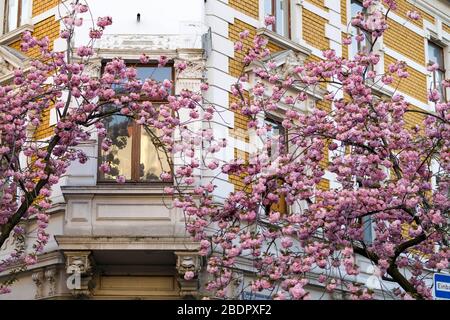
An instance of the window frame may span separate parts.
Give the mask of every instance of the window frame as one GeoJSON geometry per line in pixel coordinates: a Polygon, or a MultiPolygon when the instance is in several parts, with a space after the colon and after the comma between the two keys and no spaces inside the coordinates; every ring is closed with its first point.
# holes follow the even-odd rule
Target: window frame
{"type": "Polygon", "coordinates": [[[426,47],[427,52],[428,64],[430,65],[434,63],[430,58],[429,54],[430,46],[432,46],[439,49],[440,52],[442,57],[442,67],[438,62],[439,67],[438,69],[432,72],[431,81],[431,86],[429,86],[433,89],[437,89],[440,93],[442,93],[441,101],[447,101],[447,96],[445,88],[442,87],[442,83],[437,84],[436,76],[436,72],[441,72],[443,81],[446,77],[445,54],[444,47],[437,42],[430,38],[427,42],[427,49],[426,47]]]}
{"type": "MultiPolygon", "coordinates": [[[[265,113],[264,118],[264,124],[267,125],[269,124],[272,125],[272,131],[273,129],[273,124],[275,124],[281,128],[282,128],[282,132],[278,135],[283,136],[285,152],[289,152],[289,145],[288,130],[282,126],[282,116],[277,115],[272,113],[265,113]]],[[[285,196],[280,196],[278,203],[274,204],[265,207],[266,215],[270,211],[274,210],[280,212],[281,215],[286,215],[290,213],[290,205],[288,205],[286,201],[285,196]]],[[[271,147],[268,151],[269,161],[273,162],[272,145],[271,143],[271,147]]],[[[280,136],[277,143],[278,145],[280,142],[280,136]]],[[[266,135],[267,139],[269,137],[266,135]]]]}
{"type": "MultiPolygon", "coordinates": [[[[353,59],[355,55],[363,51],[364,47],[363,45],[362,47],[362,42],[357,41],[355,37],[360,34],[364,34],[366,46],[368,49],[368,45],[372,42],[372,38],[370,34],[367,32],[358,27],[351,26],[352,31],[355,30],[356,34],[352,35],[352,42],[349,47],[349,57],[353,59]],[[355,46],[356,44],[356,53],[353,52],[353,46],[355,46]]],[[[361,12],[365,15],[367,10],[363,5],[361,1],[359,0],[350,0],[349,2],[350,6],[349,11],[350,9],[350,18],[349,16],[350,22],[353,17],[352,8],[353,4],[358,4],[361,8],[361,12]]]]}
{"type": "MultiPolygon", "coordinates": [[[[131,144],[131,179],[126,179],[125,184],[169,184],[174,182],[172,177],[172,181],[150,180],[141,180],[139,175],[140,167],[141,145],[142,130],[144,130],[141,125],[132,120],[131,131],[131,135],[132,139],[131,144]]],[[[100,165],[103,161],[102,149],[101,146],[103,139],[98,139],[97,183],[98,184],[107,184],[114,183],[115,179],[106,179],[104,174],[100,169],[100,165]]],[[[127,66],[136,68],[141,67],[147,67],[158,68],[158,61],[151,61],[145,64],[134,60],[129,60],[125,62],[127,66]]],[[[173,61],[169,61],[164,67],[171,67],[171,75],[173,83],[172,89],[170,94],[175,94],[175,70],[173,61]]],[[[153,104],[161,105],[167,103],[167,100],[150,100],[153,104]]],[[[106,63],[112,60],[110,59],[103,59],[101,69],[101,74],[103,74],[106,63]]],[[[126,116],[122,116],[127,118],[126,116]]]]}
{"type": "MultiPolygon", "coordinates": [[[[264,121],[265,125],[270,124],[270,125],[275,124],[279,127],[281,128],[279,136],[283,135],[284,140],[284,147],[287,149],[286,152],[289,152],[288,141],[289,141],[288,137],[288,133],[282,124],[282,117],[275,115],[271,113],[266,113],[264,117],[264,121]]],[[[271,150],[269,150],[270,153],[269,156],[271,159],[273,155],[271,150]]],[[[276,143],[279,144],[280,142],[280,137],[279,137],[279,141],[276,143]]],[[[273,125],[272,128],[273,130],[273,125]]]]}
{"type": "MultiPolygon", "coordinates": [[[[12,29],[9,28],[9,21],[10,7],[9,5],[11,0],[4,0],[4,5],[3,12],[4,16],[3,27],[3,34],[6,34],[11,32],[19,28],[26,23],[23,22],[28,21],[24,18],[23,5],[23,1],[25,0],[17,0],[18,2],[17,14],[16,18],[17,18],[16,26],[12,29]]],[[[32,7],[32,0],[29,0],[32,7]]]]}
{"type": "Polygon", "coordinates": [[[276,20],[274,25],[271,26],[270,30],[276,33],[281,36],[291,39],[292,35],[291,18],[291,0],[285,0],[287,4],[287,9],[286,13],[287,17],[285,22],[285,18],[283,15],[283,23],[286,24],[287,28],[287,34],[282,34],[277,31],[277,22],[279,17],[278,17],[276,8],[277,2],[281,0],[268,0],[271,4],[271,12],[269,13],[265,11],[265,1],[267,0],[264,0],[263,4],[263,10],[265,17],[269,14],[275,17],[276,20]]]}

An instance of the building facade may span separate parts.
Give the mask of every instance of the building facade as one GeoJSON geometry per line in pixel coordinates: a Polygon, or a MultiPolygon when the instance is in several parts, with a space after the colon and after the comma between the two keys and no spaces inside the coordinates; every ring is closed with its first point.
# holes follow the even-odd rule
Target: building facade
{"type": "MultiPolygon", "coordinates": [[[[10,294],[2,295],[0,299],[70,299],[80,297],[94,299],[175,299],[202,295],[201,276],[190,281],[184,280],[183,275],[188,270],[201,275],[204,262],[196,253],[199,244],[190,239],[185,230],[182,213],[170,206],[170,199],[164,197],[163,186],[156,178],[160,173],[147,136],[131,124],[118,124],[113,121],[108,126],[128,129],[126,136],[118,132],[117,143],[125,136],[140,141],[116,150],[115,159],[119,160],[110,176],[101,175],[97,169],[103,156],[96,138],[80,147],[91,157],[85,165],[73,164],[68,174],[53,191],[51,217],[48,231],[53,237],[36,264],[19,274],[10,294]],[[125,175],[130,183],[119,185],[111,181],[119,173],[125,175]]],[[[333,49],[339,56],[352,57],[365,43],[343,45],[343,38],[360,31],[351,27],[351,17],[363,8],[359,0],[182,0],[150,1],[128,0],[126,7],[119,0],[88,1],[94,17],[107,14],[113,16],[113,24],[97,44],[95,58],[89,71],[93,75],[101,75],[103,62],[119,56],[134,65],[143,52],[155,62],[160,55],[166,55],[170,61],[188,60],[188,68],[178,74],[170,63],[155,76],[155,64],[138,65],[138,74],[174,79],[175,93],[184,88],[198,90],[202,81],[208,81],[209,88],[204,98],[222,110],[221,117],[212,121],[215,136],[227,139],[228,147],[216,156],[225,162],[237,157],[245,158],[259,147],[256,135],[247,129],[247,117],[228,109],[233,100],[230,89],[242,72],[241,54],[235,53],[233,47],[243,29],[248,29],[251,35],[263,33],[269,40],[269,47],[280,72],[293,65],[322,59],[322,50],[333,49]],[[270,30],[264,29],[264,17],[269,14],[277,17],[276,25],[270,30]]],[[[398,0],[399,10],[390,13],[389,28],[375,49],[381,58],[377,72],[382,73],[393,61],[400,60],[407,62],[410,78],[402,80],[397,90],[417,109],[432,110],[433,106],[427,102],[427,88],[439,85],[439,80],[450,77],[450,4],[444,0],[398,0]],[[406,18],[409,10],[419,11],[422,17],[415,22],[406,18]],[[430,62],[438,63],[439,69],[431,73],[426,68],[430,62]]],[[[20,52],[20,35],[29,30],[36,36],[49,36],[54,50],[65,50],[65,41],[58,36],[62,26],[58,0],[0,0],[0,82],[4,83],[11,79],[14,68],[27,68],[30,59],[39,54],[33,51],[27,56],[20,52]]],[[[321,101],[326,91],[342,93],[330,84],[308,93],[308,99],[298,107],[306,112],[315,106],[329,110],[334,106],[321,101]]],[[[237,177],[220,174],[216,180],[215,196],[219,201],[229,192],[243,188],[243,182],[237,177]]],[[[34,133],[36,138],[44,140],[50,136],[57,114],[49,109],[44,122],[34,133]]],[[[359,262],[362,272],[355,280],[365,282],[374,274],[367,260],[359,262]]],[[[313,298],[324,297],[324,291],[312,274],[310,288],[313,298]]],[[[87,22],[75,36],[75,47],[87,42],[87,22]]],[[[337,185],[331,174],[327,171],[319,187],[326,189],[337,185]]],[[[0,259],[13,250],[15,243],[11,240],[0,250],[0,259]]],[[[386,86],[377,90],[380,95],[392,95],[397,88],[386,86]]],[[[415,114],[407,117],[409,124],[419,123],[421,117],[415,114]]],[[[274,113],[274,119],[281,117],[284,109],[280,104],[280,110],[274,113]]],[[[203,176],[206,180],[216,173],[204,170],[203,176]]],[[[344,296],[325,294],[325,298],[340,299],[344,296]]],[[[10,269],[0,274],[0,281],[6,278],[10,269]]],[[[32,232],[32,222],[27,228],[32,232]]],[[[251,70],[246,70],[252,79],[251,70]]]]}

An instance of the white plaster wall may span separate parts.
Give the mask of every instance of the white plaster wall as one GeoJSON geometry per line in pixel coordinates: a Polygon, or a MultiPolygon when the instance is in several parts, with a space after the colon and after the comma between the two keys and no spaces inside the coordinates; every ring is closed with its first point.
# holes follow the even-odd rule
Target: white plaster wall
{"type": "MultiPolygon", "coordinates": [[[[125,2],[118,0],[97,0],[90,2],[90,6],[94,19],[99,16],[103,16],[110,15],[113,19],[113,24],[105,30],[105,34],[192,34],[199,33],[199,25],[203,24],[204,14],[204,0],[166,0],[162,1],[156,0],[128,0],[125,2]],[[140,13],[141,18],[140,22],[137,22],[137,14],[140,13]]],[[[88,20],[88,15],[86,15],[84,27],[80,28],[76,40],[76,46],[80,43],[86,43],[88,30],[92,27],[92,22],[88,20]]]]}

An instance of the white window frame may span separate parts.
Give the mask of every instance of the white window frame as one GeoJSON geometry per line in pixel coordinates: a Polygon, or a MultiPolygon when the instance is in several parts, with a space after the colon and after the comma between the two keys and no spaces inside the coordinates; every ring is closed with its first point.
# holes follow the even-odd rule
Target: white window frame
{"type": "MultiPolygon", "coordinates": [[[[6,8],[8,1],[9,0],[2,0],[4,1],[0,1],[0,8],[1,16],[3,16],[3,20],[1,24],[0,25],[0,34],[3,34],[2,35],[11,33],[24,26],[32,23],[32,13],[33,1],[29,0],[30,2],[30,6],[29,4],[27,12],[22,12],[20,16],[20,21],[18,21],[18,23],[17,27],[13,29],[6,32],[5,28],[7,23],[6,8]]],[[[23,0],[18,0],[21,1],[25,1],[23,0]]]]}

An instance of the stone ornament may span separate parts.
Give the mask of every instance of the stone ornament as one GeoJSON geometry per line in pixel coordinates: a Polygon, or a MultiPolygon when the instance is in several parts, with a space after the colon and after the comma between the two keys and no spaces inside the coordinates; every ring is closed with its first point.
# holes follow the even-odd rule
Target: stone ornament
{"type": "Polygon", "coordinates": [[[80,252],[64,252],[64,254],[66,258],[66,271],[69,275],[70,274],[76,273],[83,274],[89,273],[91,269],[91,265],[89,257],[91,253],[90,251],[82,251],[80,252]]]}

